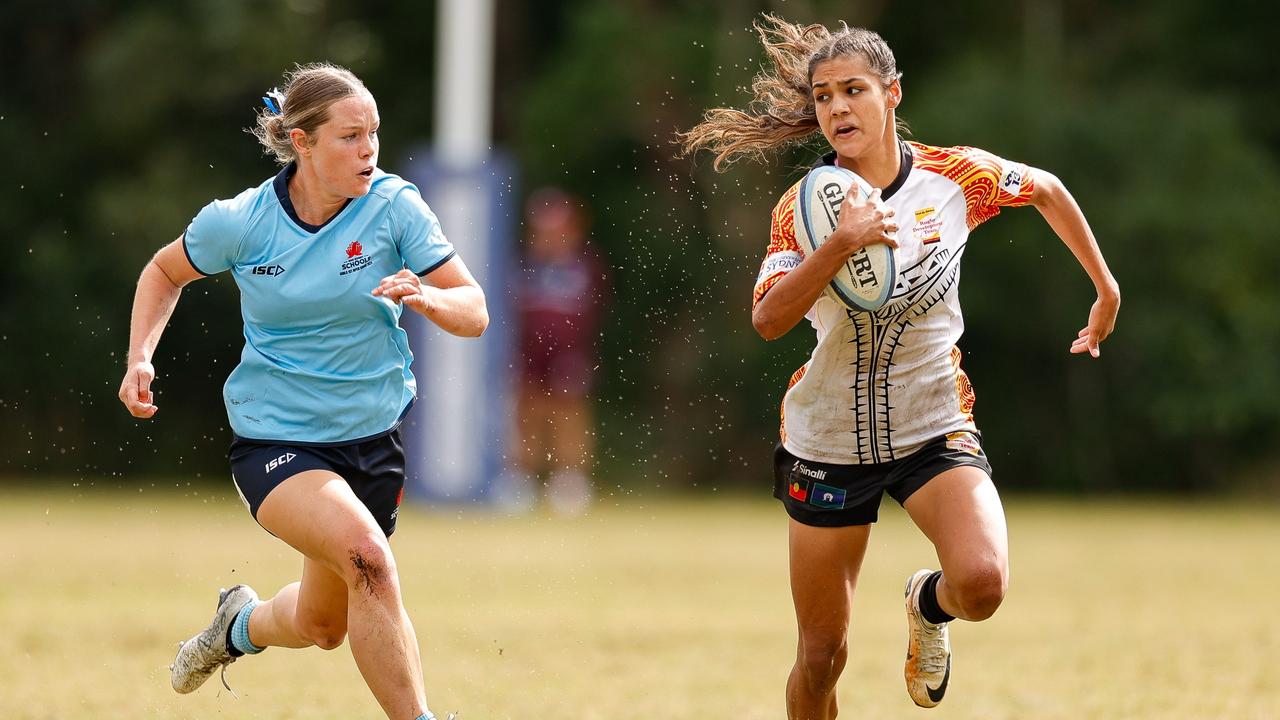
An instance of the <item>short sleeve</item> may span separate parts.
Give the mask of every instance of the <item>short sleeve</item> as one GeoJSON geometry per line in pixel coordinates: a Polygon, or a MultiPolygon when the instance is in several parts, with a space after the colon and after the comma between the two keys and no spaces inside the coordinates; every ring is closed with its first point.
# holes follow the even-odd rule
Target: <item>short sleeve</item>
{"type": "Polygon", "coordinates": [[[437,217],[422,198],[415,186],[407,183],[392,199],[392,214],[397,245],[407,268],[421,276],[428,274],[441,266],[456,254],[456,250],[444,235],[437,217]]]}
{"type": "Polygon", "coordinates": [[[232,210],[231,203],[219,200],[206,205],[189,224],[183,236],[183,247],[188,260],[197,271],[207,276],[229,270],[234,266],[244,222],[232,210]]]}
{"type": "Polygon", "coordinates": [[[986,198],[989,205],[999,207],[1015,207],[1024,206],[1030,203],[1033,186],[1029,168],[1026,164],[1010,161],[978,148],[967,148],[968,154],[975,164],[982,168],[995,179],[995,192],[986,198]]]}
{"type": "Polygon", "coordinates": [[[803,256],[795,236],[795,208],[799,186],[798,182],[785,193],[776,205],[772,213],[769,244],[754,286],[753,299],[753,308],[775,283],[802,262],[803,256]]]}
{"type": "Polygon", "coordinates": [[[963,147],[959,149],[967,162],[962,164],[968,171],[959,179],[965,191],[969,227],[973,228],[998,214],[1001,207],[1019,207],[1029,204],[1034,190],[1034,183],[1028,166],[1022,163],[1010,161],[979,148],[963,147]]]}

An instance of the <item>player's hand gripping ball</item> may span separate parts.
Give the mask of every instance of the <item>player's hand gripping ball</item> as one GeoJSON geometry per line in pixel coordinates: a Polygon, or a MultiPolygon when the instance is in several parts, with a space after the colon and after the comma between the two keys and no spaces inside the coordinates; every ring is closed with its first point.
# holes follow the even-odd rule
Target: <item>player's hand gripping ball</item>
{"type": "MultiPolygon", "coordinates": [[[[795,223],[795,235],[802,252],[807,256],[828,241],[839,225],[842,211],[848,208],[870,204],[880,208],[879,191],[874,189],[862,178],[849,170],[832,166],[821,166],[809,172],[801,182],[798,193],[795,223]]],[[[830,291],[842,304],[855,311],[869,311],[878,309],[888,301],[897,280],[893,241],[896,229],[889,214],[879,220],[887,230],[881,231],[878,239],[855,250],[830,282],[830,291]]]]}

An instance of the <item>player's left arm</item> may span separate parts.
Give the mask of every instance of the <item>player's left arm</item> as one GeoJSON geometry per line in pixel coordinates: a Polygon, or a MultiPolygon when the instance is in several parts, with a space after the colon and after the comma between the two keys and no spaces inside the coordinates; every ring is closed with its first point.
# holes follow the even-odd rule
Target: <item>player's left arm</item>
{"type": "Polygon", "coordinates": [[[1118,284],[1108,268],[1092,231],[1083,213],[1071,194],[1058,178],[1050,172],[1035,168],[1029,168],[1033,178],[1033,188],[1029,202],[1040,212],[1052,229],[1071,251],[1094,283],[1097,297],[1091,308],[1087,325],[1080,331],[1070,347],[1070,353],[1088,353],[1094,357],[1100,356],[1099,345],[1113,332],[1121,299],[1118,284]]]}
{"type": "Polygon", "coordinates": [[[467,337],[479,337],[487,327],[489,320],[484,293],[459,256],[455,255],[442,265],[421,277],[406,268],[386,278],[371,292],[376,296],[386,297],[394,302],[402,304],[420,313],[451,334],[467,337]]]}

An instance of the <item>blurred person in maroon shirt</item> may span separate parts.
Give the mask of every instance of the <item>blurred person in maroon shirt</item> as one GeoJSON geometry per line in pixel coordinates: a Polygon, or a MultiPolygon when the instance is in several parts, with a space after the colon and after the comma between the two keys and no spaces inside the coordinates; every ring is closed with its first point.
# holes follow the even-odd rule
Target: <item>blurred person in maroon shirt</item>
{"type": "Polygon", "coordinates": [[[498,483],[495,500],[501,505],[515,511],[532,509],[538,501],[538,486],[545,487],[545,501],[552,511],[562,514],[579,514],[589,506],[592,495],[591,471],[595,435],[591,394],[599,364],[597,343],[607,288],[606,266],[589,245],[590,215],[579,199],[558,188],[540,188],[529,197],[526,208],[526,240],[519,274],[514,289],[518,316],[519,384],[513,464],[498,483]]]}

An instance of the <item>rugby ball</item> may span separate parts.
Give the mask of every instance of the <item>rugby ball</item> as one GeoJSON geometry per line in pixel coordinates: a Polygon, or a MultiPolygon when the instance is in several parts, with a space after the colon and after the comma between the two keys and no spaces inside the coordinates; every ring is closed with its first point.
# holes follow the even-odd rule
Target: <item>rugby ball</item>
{"type": "MultiPolygon", "coordinates": [[[[863,178],[846,169],[824,165],[811,170],[802,180],[798,191],[795,224],[795,235],[802,252],[807,256],[823,244],[836,228],[842,203],[852,187],[858,198],[866,199],[873,189],[863,178]]],[[[830,282],[830,289],[837,299],[852,311],[875,311],[886,303],[894,287],[896,270],[893,249],[883,242],[865,246],[853,254],[830,282]]]]}

